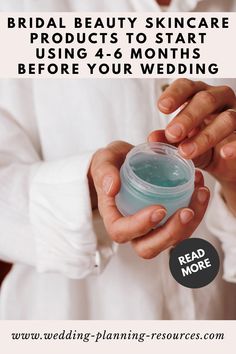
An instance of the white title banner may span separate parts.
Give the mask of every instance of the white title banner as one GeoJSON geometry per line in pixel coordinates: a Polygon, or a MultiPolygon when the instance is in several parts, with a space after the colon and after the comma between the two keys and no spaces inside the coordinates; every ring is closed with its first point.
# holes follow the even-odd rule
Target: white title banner
{"type": "Polygon", "coordinates": [[[22,13],[0,13],[0,43],[1,49],[0,64],[0,78],[29,78],[33,77],[54,78],[66,77],[87,78],[173,78],[184,77],[207,78],[236,78],[236,68],[234,54],[234,42],[236,31],[236,13],[110,13],[22,13]]]}

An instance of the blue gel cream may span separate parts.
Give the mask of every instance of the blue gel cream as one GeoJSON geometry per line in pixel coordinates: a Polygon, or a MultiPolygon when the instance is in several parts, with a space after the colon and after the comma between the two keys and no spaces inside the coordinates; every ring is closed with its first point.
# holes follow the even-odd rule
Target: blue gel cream
{"type": "Polygon", "coordinates": [[[194,189],[194,179],[195,171],[194,166],[191,160],[186,160],[179,155],[177,149],[170,145],[162,143],[148,143],[137,146],[130,151],[126,157],[126,159],[120,170],[121,180],[121,187],[120,191],[116,197],[116,203],[119,210],[124,216],[130,215],[147,206],[154,205],[162,205],[166,207],[167,211],[167,215],[161,224],[162,224],[176,211],[180,208],[188,206],[194,189]]]}

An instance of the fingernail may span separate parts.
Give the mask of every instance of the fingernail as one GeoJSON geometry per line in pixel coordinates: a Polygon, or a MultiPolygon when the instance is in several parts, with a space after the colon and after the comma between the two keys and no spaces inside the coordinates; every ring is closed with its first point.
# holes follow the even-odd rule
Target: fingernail
{"type": "Polygon", "coordinates": [[[223,147],[220,151],[221,156],[224,158],[233,157],[235,152],[233,148],[229,146],[225,146],[227,147],[223,147]]]}
{"type": "Polygon", "coordinates": [[[186,144],[181,144],[179,147],[181,153],[185,156],[189,156],[191,155],[196,151],[197,147],[195,143],[184,143],[186,144]]]}
{"type": "Polygon", "coordinates": [[[180,212],[180,219],[182,224],[184,224],[184,225],[189,223],[194,217],[194,211],[190,209],[185,209],[180,212]]]}
{"type": "Polygon", "coordinates": [[[204,118],[204,122],[207,126],[208,125],[212,122],[212,119],[210,118],[206,118],[205,120],[204,118]]]}
{"type": "Polygon", "coordinates": [[[166,210],[164,209],[156,209],[151,215],[151,222],[154,224],[156,224],[160,222],[166,215],[166,210]]]}
{"type": "Polygon", "coordinates": [[[206,202],[209,196],[209,192],[208,189],[207,189],[203,187],[204,188],[199,188],[197,194],[197,198],[200,203],[203,204],[206,202]]]}
{"type": "Polygon", "coordinates": [[[172,99],[166,98],[161,100],[160,100],[158,104],[161,109],[167,110],[171,110],[173,106],[173,102],[172,99]]]}
{"type": "Polygon", "coordinates": [[[103,181],[103,185],[102,185],[104,193],[107,194],[109,194],[110,191],[113,183],[113,178],[111,176],[108,176],[104,177],[103,181]]]}
{"type": "Polygon", "coordinates": [[[195,177],[195,183],[199,183],[201,180],[202,176],[200,172],[201,171],[196,170],[195,177]]]}
{"type": "Polygon", "coordinates": [[[183,129],[181,125],[179,124],[173,124],[173,125],[167,128],[166,131],[166,135],[172,138],[179,138],[181,137],[183,133],[183,129]]]}

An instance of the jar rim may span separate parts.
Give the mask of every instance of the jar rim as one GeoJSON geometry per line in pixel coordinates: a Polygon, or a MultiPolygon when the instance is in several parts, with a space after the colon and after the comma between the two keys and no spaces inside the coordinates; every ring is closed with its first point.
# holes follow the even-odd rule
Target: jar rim
{"type": "Polygon", "coordinates": [[[140,189],[146,192],[162,194],[177,194],[182,193],[193,187],[194,181],[194,176],[195,168],[192,160],[185,159],[178,153],[178,149],[172,145],[160,142],[150,142],[148,143],[144,143],[136,146],[130,150],[126,157],[126,161],[123,167],[129,178],[130,182],[140,189]],[[190,173],[190,177],[187,182],[180,185],[171,187],[161,186],[155,185],[144,180],[137,175],[133,170],[130,165],[130,160],[136,153],[143,152],[151,150],[160,154],[170,156],[174,156],[178,158],[183,163],[186,165],[190,173]]]}

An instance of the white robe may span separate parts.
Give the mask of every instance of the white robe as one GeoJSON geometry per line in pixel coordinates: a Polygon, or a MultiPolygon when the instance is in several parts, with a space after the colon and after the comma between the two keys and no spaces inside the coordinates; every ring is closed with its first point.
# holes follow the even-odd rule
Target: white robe
{"type": "MultiPolygon", "coordinates": [[[[169,80],[139,80],[135,79],[119,80],[0,80],[0,258],[15,264],[3,283],[0,293],[0,319],[232,319],[236,319],[235,285],[222,280],[222,270],[215,280],[205,288],[194,290],[182,287],[170,275],[168,263],[169,255],[168,250],[149,262],[138,258],[129,244],[117,246],[111,242],[105,231],[97,210],[92,214],[87,179],[87,172],[92,155],[98,149],[115,140],[125,140],[135,145],[144,142],[151,130],[165,128],[168,119],[157,111],[156,102],[161,93],[161,88],[169,80]]],[[[32,0],[26,1],[0,0],[0,11],[161,11],[155,0],[88,0],[32,0]]],[[[177,0],[172,2],[170,11],[235,11],[234,1],[217,1],[177,0]]],[[[208,239],[220,250],[219,241],[208,231],[204,219],[194,236],[208,239]]],[[[224,269],[225,275],[236,264],[232,256],[224,269]]],[[[217,237],[213,214],[207,222],[217,237]]],[[[224,212],[229,213],[217,194],[216,198],[224,212]]],[[[235,230],[235,219],[231,216],[231,226],[235,230]]],[[[207,176],[207,185],[212,186],[212,179],[207,176]]],[[[236,88],[235,80],[231,80],[230,86],[236,88]]],[[[231,273],[230,281],[236,279],[231,273]]],[[[215,80],[216,85],[223,82],[215,80]]]]}

